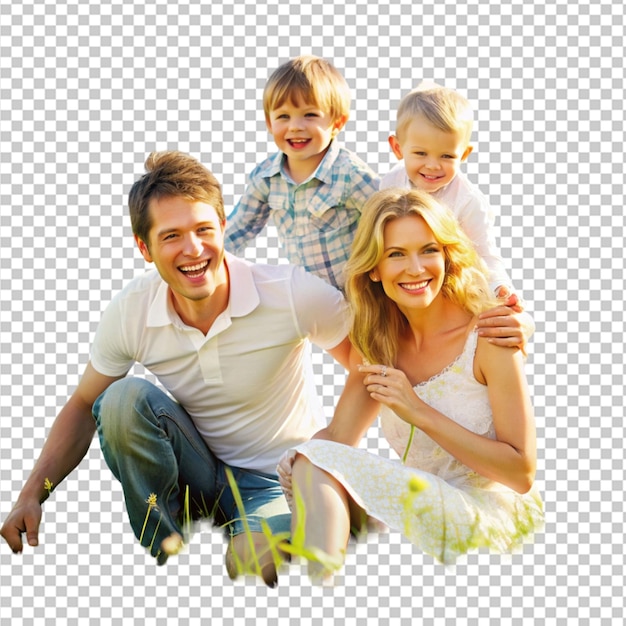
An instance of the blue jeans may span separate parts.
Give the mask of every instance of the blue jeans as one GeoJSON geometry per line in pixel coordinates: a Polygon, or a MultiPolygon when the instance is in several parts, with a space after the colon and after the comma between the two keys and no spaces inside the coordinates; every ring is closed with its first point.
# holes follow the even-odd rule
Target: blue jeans
{"type": "MultiPolygon", "coordinates": [[[[245,530],[226,476],[226,465],[211,452],[195,427],[190,417],[181,406],[153,384],[143,379],[129,377],[113,383],[94,403],[93,412],[104,458],[116,478],[121,482],[132,529],[142,545],[149,548],[153,556],[158,556],[162,540],[174,532],[184,535],[182,528],[185,494],[189,490],[189,511],[193,519],[212,517],[216,524],[223,525],[233,536],[245,530]]],[[[290,531],[290,512],[276,475],[231,467],[243,502],[248,526],[252,532],[262,532],[260,519],[265,519],[273,533],[290,531]]]]}

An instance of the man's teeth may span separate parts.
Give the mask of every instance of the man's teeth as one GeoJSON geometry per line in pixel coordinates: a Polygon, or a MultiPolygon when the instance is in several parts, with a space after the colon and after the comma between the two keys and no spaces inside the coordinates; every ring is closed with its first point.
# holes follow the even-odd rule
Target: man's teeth
{"type": "Polygon", "coordinates": [[[180,270],[184,272],[191,272],[198,271],[203,269],[208,265],[208,261],[204,261],[204,262],[191,266],[181,267],[180,270]]]}

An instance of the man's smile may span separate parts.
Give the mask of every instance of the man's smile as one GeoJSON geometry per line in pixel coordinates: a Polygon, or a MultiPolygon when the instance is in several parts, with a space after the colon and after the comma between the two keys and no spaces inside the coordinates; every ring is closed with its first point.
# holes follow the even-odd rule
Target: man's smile
{"type": "Polygon", "coordinates": [[[190,277],[197,277],[202,275],[207,268],[209,264],[209,260],[204,260],[204,261],[197,263],[193,265],[181,266],[178,269],[186,275],[190,277]]]}

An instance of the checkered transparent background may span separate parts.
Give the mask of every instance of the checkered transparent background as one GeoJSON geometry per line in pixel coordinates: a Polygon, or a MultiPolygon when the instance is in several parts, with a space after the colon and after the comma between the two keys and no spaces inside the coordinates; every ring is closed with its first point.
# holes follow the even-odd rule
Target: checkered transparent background
{"type": "MultiPolygon", "coordinates": [[[[196,535],[185,553],[161,569],[138,547],[129,528],[120,489],[103,462],[96,441],[80,467],[57,490],[45,506],[40,546],[15,557],[4,543],[0,548],[0,612],[2,624],[254,624],[261,623],[340,624],[622,624],[624,620],[624,217],[624,12],[619,0],[468,0],[365,2],[327,2],[120,0],[0,0],[0,516],[4,519],[38,455],[47,432],[82,371],[101,311],[125,282],[145,268],[133,245],[126,210],[126,195],[150,150],[178,148],[198,156],[222,180],[228,208],[243,191],[246,173],[272,149],[259,105],[267,74],[288,58],[307,52],[330,58],[345,74],[353,93],[352,115],[341,139],[382,174],[394,163],[386,142],[400,97],[424,77],[461,89],[477,107],[475,149],[465,169],[498,210],[499,245],[537,323],[528,369],[539,434],[539,484],[545,497],[547,524],[534,543],[514,556],[471,555],[455,567],[444,569],[392,532],[350,546],[343,578],[335,588],[311,587],[298,562],[282,570],[277,590],[268,590],[249,578],[232,583],[224,574],[222,536],[206,527],[196,535]]],[[[315,365],[329,415],[343,382],[342,373],[318,353],[315,365]]],[[[270,228],[247,255],[261,261],[280,262],[275,231],[270,228]]],[[[363,445],[389,455],[374,427],[363,445]]]]}

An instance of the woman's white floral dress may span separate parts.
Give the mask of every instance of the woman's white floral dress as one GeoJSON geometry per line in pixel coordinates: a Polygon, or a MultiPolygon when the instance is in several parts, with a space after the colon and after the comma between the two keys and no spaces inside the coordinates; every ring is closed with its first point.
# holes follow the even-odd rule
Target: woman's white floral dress
{"type": "MultiPolygon", "coordinates": [[[[323,440],[312,440],[298,447],[298,451],[340,481],[358,504],[372,517],[401,532],[424,552],[444,563],[452,563],[459,555],[481,546],[497,552],[511,552],[543,525],[543,507],[541,498],[536,489],[521,495],[501,484],[484,478],[459,462],[423,433],[416,430],[405,464],[340,444],[323,440]]],[[[415,391],[425,402],[473,432],[492,438],[496,438],[486,387],[474,380],[473,364],[478,335],[473,331],[468,338],[462,354],[449,366],[428,381],[416,385],[415,391]]],[[[381,413],[382,430],[390,444],[400,457],[404,455],[409,438],[410,426],[385,407],[381,413]]]]}

